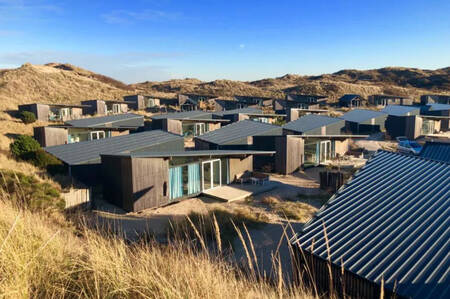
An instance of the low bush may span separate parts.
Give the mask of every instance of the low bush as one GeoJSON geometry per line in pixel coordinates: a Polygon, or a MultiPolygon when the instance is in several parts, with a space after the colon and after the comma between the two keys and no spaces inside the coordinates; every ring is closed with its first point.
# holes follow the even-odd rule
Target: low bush
{"type": "Polygon", "coordinates": [[[23,111],[19,114],[19,118],[23,121],[22,122],[26,124],[34,123],[36,121],[36,117],[34,113],[27,111],[23,111]]]}
{"type": "Polygon", "coordinates": [[[8,199],[21,208],[26,208],[33,211],[50,210],[62,210],[65,206],[65,202],[61,197],[59,191],[48,183],[40,182],[33,176],[29,176],[21,173],[17,173],[10,171],[0,171],[1,175],[0,188],[3,194],[3,198],[8,199]]]}
{"type": "Polygon", "coordinates": [[[231,210],[227,210],[219,208],[209,211],[207,215],[193,212],[189,214],[187,219],[178,222],[173,225],[169,234],[176,237],[180,235],[187,235],[192,239],[198,238],[200,234],[202,239],[208,241],[206,242],[217,240],[219,234],[222,243],[226,246],[232,246],[233,241],[238,234],[234,225],[241,230],[244,224],[248,228],[256,228],[265,224],[269,221],[268,216],[260,212],[256,213],[250,209],[244,207],[240,208],[235,208],[231,210]],[[216,219],[217,226],[216,227],[214,219],[216,219]]]}
{"type": "Polygon", "coordinates": [[[53,175],[59,173],[63,173],[64,169],[64,166],[62,162],[53,156],[44,151],[41,147],[37,150],[32,152],[27,155],[27,160],[34,165],[42,169],[46,169],[49,173],[53,175]]]}
{"type": "Polygon", "coordinates": [[[41,147],[37,141],[30,136],[25,135],[21,135],[10,145],[10,149],[13,156],[15,158],[18,160],[23,160],[28,162],[34,165],[39,168],[47,170],[52,175],[64,172],[64,166],[62,162],[53,156],[44,151],[41,147]]]}
{"type": "Polygon", "coordinates": [[[22,160],[28,160],[32,152],[36,151],[41,148],[40,144],[32,137],[27,135],[20,135],[14,142],[10,144],[10,149],[11,153],[15,159],[22,160]]]}

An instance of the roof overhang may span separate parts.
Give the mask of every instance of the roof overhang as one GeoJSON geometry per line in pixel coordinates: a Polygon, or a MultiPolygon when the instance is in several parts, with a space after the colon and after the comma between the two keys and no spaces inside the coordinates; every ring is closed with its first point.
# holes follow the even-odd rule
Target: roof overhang
{"type": "Polygon", "coordinates": [[[357,135],[348,134],[344,135],[286,135],[290,137],[305,138],[312,138],[331,139],[358,139],[367,138],[370,136],[368,135],[357,135]]]}
{"type": "Polygon", "coordinates": [[[194,150],[192,151],[186,151],[164,152],[143,152],[129,153],[107,154],[101,154],[101,156],[108,156],[138,158],[162,158],[185,157],[207,157],[230,156],[238,156],[261,155],[272,156],[277,152],[273,151],[263,151],[241,150],[194,150]]]}

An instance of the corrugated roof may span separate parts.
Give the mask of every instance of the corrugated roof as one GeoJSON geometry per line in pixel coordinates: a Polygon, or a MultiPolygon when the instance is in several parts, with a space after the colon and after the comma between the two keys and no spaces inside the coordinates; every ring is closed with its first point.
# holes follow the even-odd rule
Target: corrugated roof
{"type": "Polygon", "coordinates": [[[386,114],[382,112],[371,110],[359,109],[355,109],[348,112],[341,116],[341,118],[351,122],[362,122],[375,118],[382,116],[386,116],[386,114]]]}
{"type": "Polygon", "coordinates": [[[242,114],[263,114],[263,112],[261,109],[253,108],[240,108],[242,109],[225,110],[227,111],[214,112],[214,114],[219,116],[235,114],[241,113],[242,114]]]}
{"type": "Polygon", "coordinates": [[[130,113],[123,114],[118,114],[106,116],[99,117],[95,117],[79,119],[67,121],[64,123],[75,127],[79,128],[100,127],[106,124],[112,124],[109,126],[114,126],[116,122],[120,127],[120,122],[125,122],[129,120],[136,120],[136,122],[131,122],[136,126],[144,126],[144,117],[141,115],[130,113]]]}
{"type": "Polygon", "coordinates": [[[234,141],[251,136],[263,135],[271,131],[279,130],[279,132],[275,132],[274,135],[278,134],[281,135],[281,127],[278,126],[260,122],[248,120],[241,120],[243,121],[236,122],[213,131],[208,132],[195,138],[206,141],[211,143],[218,144],[228,144],[234,141]]]}
{"type": "Polygon", "coordinates": [[[380,111],[389,115],[398,116],[406,116],[409,112],[412,116],[412,114],[410,113],[417,112],[418,115],[420,112],[420,107],[414,106],[391,105],[389,105],[380,111]]]}
{"type": "Polygon", "coordinates": [[[193,110],[195,111],[178,112],[174,112],[165,114],[157,115],[150,117],[153,119],[179,119],[200,118],[212,118],[212,113],[199,110],[193,110]]]}
{"type": "Polygon", "coordinates": [[[416,298],[450,298],[450,165],[446,163],[379,150],[369,162],[323,206],[313,219],[306,223],[295,242],[304,250],[323,259],[328,259],[327,248],[324,231],[325,226],[331,262],[341,267],[341,261],[345,269],[377,284],[383,279],[386,287],[392,290],[396,284],[396,291],[399,295],[416,298]]]}
{"type": "Polygon", "coordinates": [[[334,118],[326,116],[314,114],[309,114],[301,117],[284,125],[283,129],[299,132],[305,132],[313,129],[322,128],[320,127],[340,122],[343,122],[343,120],[339,118],[334,118]]]}
{"type": "Polygon", "coordinates": [[[425,146],[422,149],[419,155],[422,157],[439,161],[443,161],[449,163],[450,163],[450,142],[426,142],[425,146]]]}
{"type": "Polygon", "coordinates": [[[184,157],[207,156],[218,156],[251,155],[272,155],[276,153],[275,151],[263,151],[241,150],[194,150],[190,151],[178,151],[156,152],[142,152],[132,153],[114,154],[114,156],[127,156],[137,158],[152,158],[175,157],[184,157]]]}
{"type": "Polygon", "coordinates": [[[66,163],[70,165],[84,164],[90,162],[94,162],[100,159],[100,154],[108,154],[121,153],[127,151],[133,151],[154,145],[160,144],[171,141],[184,140],[182,136],[180,136],[159,130],[152,130],[138,133],[102,139],[68,144],[48,147],[44,148],[44,150],[66,163]]]}

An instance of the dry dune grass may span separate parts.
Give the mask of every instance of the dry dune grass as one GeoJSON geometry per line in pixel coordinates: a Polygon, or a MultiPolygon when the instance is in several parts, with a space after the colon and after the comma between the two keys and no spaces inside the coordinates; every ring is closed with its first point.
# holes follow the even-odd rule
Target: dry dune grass
{"type": "Polygon", "coordinates": [[[74,227],[61,225],[54,218],[17,209],[7,202],[0,200],[0,265],[0,293],[8,298],[53,297],[103,298],[262,298],[286,297],[297,298],[315,298],[306,291],[299,289],[292,289],[282,285],[276,286],[263,281],[234,268],[220,255],[215,255],[202,250],[195,250],[185,242],[174,242],[163,246],[150,242],[142,242],[131,245],[116,237],[85,229],[80,227],[76,235],[74,227]]]}

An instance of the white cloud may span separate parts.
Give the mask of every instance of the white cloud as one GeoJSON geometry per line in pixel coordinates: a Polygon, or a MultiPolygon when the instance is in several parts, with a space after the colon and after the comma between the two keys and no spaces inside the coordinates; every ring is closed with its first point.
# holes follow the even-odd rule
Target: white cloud
{"type": "Polygon", "coordinates": [[[239,47],[241,49],[243,49],[247,46],[244,44],[240,44],[239,47]]]}
{"type": "Polygon", "coordinates": [[[147,9],[137,12],[138,11],[119,10],[115,10],[108,13],[101,14],[101,18],[106,22],[112,24],[121,24],[134,23],[138,21],[151,21],[172,20],[176,20],[180,18],[182,14],[175,12],[168,12],[157,10],[153,10],[147,9]]]}
{"type": "Polygon", "coordinates": [[[126,83],[134,83],[146,81],[158,81],[172,79],[171,69],[167,64],[167,60],[176,59],[184,54],[180,53],[157,53],[137,52],[119,53],[112,55],[107,55],[72,52],[50,51],[33,51],[31,52],[14,52],[16,53],[6,52],[0,53],[1,67],[18,66],[28,62],[35,64],[45,64],[51,62],[69,63],[122,81],[126,83]]]}

